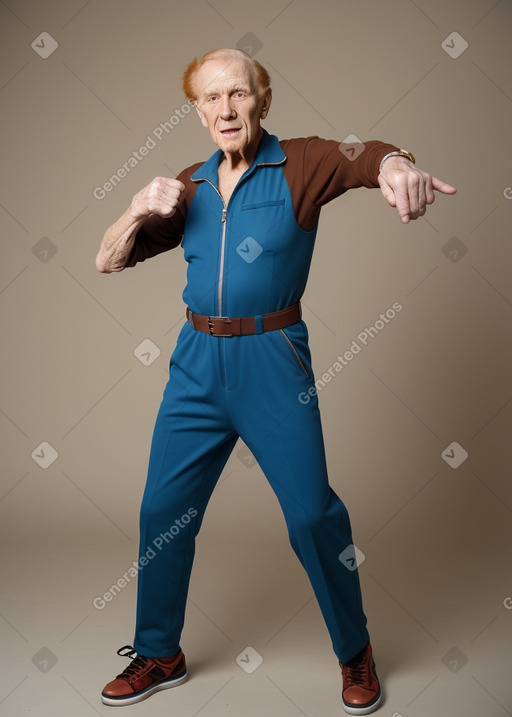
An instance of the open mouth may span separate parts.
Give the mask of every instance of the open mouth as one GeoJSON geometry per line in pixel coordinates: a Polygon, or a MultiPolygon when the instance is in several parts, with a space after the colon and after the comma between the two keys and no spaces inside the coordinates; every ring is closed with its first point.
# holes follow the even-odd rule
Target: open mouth
{"type": "Polygon", "coordinates": [[[240,128],[227,128],[229,129],[222,130],[220,131],[223,136],[228,138],[232,138],[237,136],[240,132],[240,128]]]}

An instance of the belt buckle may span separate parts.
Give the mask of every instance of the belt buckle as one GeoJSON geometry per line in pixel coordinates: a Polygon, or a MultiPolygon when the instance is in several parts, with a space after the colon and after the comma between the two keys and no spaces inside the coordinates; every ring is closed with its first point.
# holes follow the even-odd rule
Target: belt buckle
{"type": "Polygon", "coordinates": [[[214,328],[213,319],[218,319],[223,320],[225,324],[231,324],[232,322],[231,317],[221,316],[208,316],[208,323],[209,331],[210,335],[220,337],[231,337],[234,335],[230,333],[214,333],[214,328]]]}

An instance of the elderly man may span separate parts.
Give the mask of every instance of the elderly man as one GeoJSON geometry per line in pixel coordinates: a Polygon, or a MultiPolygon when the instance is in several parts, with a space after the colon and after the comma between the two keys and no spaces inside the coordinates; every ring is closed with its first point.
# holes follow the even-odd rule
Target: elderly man
{"type": "Polygon", "coordinates": [[[264,67],[240,50],[215,50],[188,65],[182,85],[218,150],[205,162],[186,168],[176,179],[156,178],[134,197],[128,210],[105,234],[96,261],[99,272],[116,272],[181,244],[188,264],[187,285],[183,293],[187,315],[170,362],[170,374],[154,429],[147,481],[141,508],[137,617],[134,644],[117,651],[132,659],[126,669],[104,688],[101,698],[106,705],[132,704],[187,680],[187,669],[180,642],[196,538],[212,491],[239,437],[248,445],[268,479],[283,509],[292,547],[307,572],[327,626],[343,674],[342,705],[348,714],[368,714],[378,708],[382,696],[366,625],[357,570],[348,570],[338,558],[343,549],[354,549],[346,507],[329,485],[318,403],[312,390],[310,403],[297,400],[314,385],[306,326],[301,319],[300,300],[307,281],[321,206],[353,187],[378,187],[404,223],[422,216],[434,199],[434,190],[453,195],[455,188],[415,168],[413,155],[395,146],[376,141],[365,142],[364,151],[341,152],[339,142],[312,137],[280,141],[261,127],[271,105],[270,79],[264,67]]]}

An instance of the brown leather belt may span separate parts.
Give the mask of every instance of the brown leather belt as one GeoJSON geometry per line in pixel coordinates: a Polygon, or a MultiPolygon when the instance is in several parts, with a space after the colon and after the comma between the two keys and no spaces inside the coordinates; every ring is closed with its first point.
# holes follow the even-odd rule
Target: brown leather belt
{"type": "Polygon", "coordinates": [[[205,316],[193,313],[187,306],[186,318],[194,329],[218,337],[222,336],[226,337],[256,334],[285,328],[301,320],[302,315],[300,301],[298,303],[282,310],[263,315],[259,317],[243,317],[205,316]]]}

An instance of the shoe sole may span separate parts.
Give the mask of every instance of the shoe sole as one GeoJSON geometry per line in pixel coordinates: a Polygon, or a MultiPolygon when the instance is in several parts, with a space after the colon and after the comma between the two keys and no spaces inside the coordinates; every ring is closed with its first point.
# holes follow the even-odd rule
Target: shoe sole
{"type": "Polygon", "coordinates": [[[186,682],[188,678],[188,672],[186,672],[182,675],[156,684],[147,688],[143,691],[136,694],[129,695],[125,697],[111,697],[101,694],[101,699],[102,703],[111,706],[123,706],[137,703],[146,699],[155,693],[162,690],[172,688],[180,685],[186,682]]]}
{"type": "Polygon", "coordinates": [[[366,715],[371,713],[378,709],[382,700],[383,695],[381,689],[376,699],[376,700],[369,705],[356,706],[347,704],[342,700],[343,709],[347,714],[354,715],[366,715]]]}

